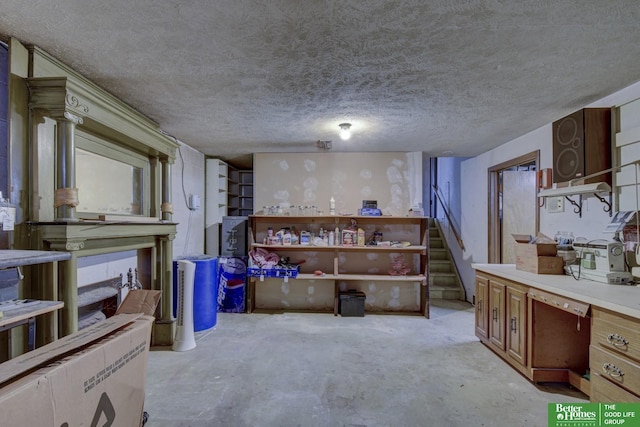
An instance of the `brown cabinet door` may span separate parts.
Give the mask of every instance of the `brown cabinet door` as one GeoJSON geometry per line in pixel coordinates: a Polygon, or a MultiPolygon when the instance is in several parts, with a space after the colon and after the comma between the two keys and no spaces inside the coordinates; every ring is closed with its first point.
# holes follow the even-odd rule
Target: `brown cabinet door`
{"type": "Polygon", "coordinates": [[[505,285],[492,280],[489,283],[489,306],[490,310],[489,315],[489,335],[490,343],[503,352],[505,349],[505,285]]]}
{"type": "Polygon", "coordinates": [[[481,276],[477,276],[476,279],[475,327],[476,335],[481,338],[488,338],[489,307],[488,306],[488,294],[489,282],[488,278],[481,276]]]}
{"type": "Polygon", "coordinates": [[[522,365],[526,367],[526,321],[527,317],[526,313],[527,307],[526,293],[510,286],[506,288],[506,298],[507,302],[506,306],[507,340],[507,352],[510,357],[522,365]]]}

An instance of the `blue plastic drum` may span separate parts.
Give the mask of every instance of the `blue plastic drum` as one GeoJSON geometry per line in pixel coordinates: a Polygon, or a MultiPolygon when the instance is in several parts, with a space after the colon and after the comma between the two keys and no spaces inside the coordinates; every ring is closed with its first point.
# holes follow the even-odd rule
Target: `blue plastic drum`
{"type": "Polygon", "coordinates": [[[194,262],[196,266],[194,282],[193,315],[195,332],[209,329],[215,326],[217,321],[217,303],[218,289],[217,258],[206,255],[201,255],[197,256],[183,257],[174,260],[173,267],[173,312],[174,318],[177,314],[177,274],[178,260],[188,260],[194,262]]]}

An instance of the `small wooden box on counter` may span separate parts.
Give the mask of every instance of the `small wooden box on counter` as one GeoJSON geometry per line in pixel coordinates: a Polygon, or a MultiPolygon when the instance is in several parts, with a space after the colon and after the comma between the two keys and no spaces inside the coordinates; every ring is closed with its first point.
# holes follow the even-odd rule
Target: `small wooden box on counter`
{"type": "Polygon", "coordinates": [[[563,258],[556,256],[557,252],[556,243],[528,243],[528,239],[524,241],[517,237],[514,244],[516,255],[516,269],[526,271],[537,274],[556,274],[563,275],[564,262],[563,258]]]}

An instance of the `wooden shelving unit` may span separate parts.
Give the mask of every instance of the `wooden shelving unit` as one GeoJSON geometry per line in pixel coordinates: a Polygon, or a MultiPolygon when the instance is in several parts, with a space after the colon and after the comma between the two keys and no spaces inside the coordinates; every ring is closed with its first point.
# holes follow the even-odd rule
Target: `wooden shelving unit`
{"type": "Polygon", "coordinates": [[[228,194],[228,216],[247,216],[253,214],[253,171],[249,170],[239,170],[229,167],[228,194]]]}
{"type": "Polygon", "coordinates": [[[427,253],[428,244],[427,219],[420,217],[318,216],[285,216],[251,215],[249,222],[249,248],[263,248],[296,262],[304,261],[296,278],[250,278],[248,307],[249,311],[256,309],[264,310],[333,311],[336,315],[336,301],[340,291],[348,289],[361,290],[370,295],[378,304],[368,303],[369,312],[390,312],[419,314],[429,317],[427,253]],[[352,224],[353,219],[365,232],[366,240],[376,231],[383,231],[383,241],[398,242],[409,242],[408,246],[270,245],[264,243],[269,228],[276,231],[286,227],[294,227],[299,231],[305,230],[318,235],[321,227],[326,230],[343,229],[352,224]],[[407,275],[395,276],[388,273],[393,258],[399,255],[406,259],[411,271],[407,275]],[[413,307],[401,301],[402,297],[409,300],[415,295],[413,307]]]}

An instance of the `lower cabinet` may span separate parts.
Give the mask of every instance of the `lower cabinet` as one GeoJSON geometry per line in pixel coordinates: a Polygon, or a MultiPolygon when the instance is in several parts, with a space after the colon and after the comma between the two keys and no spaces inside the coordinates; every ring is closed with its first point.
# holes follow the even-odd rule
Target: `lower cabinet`
{"type": "Polygon", "coordinates": [[[485,276],[478,274],[476,277],[475,302],[475,332],[478,337],[488,338],[488,309],[489,311],[488,302],[488,297],[489,279],[485,276]]]}
{"type": "Polygon", "coordinates": [[[526,330],[527,320],[527,295],[524,290],[510,286],[506,286],[506,312],[507,334],[507,355],[516,362],[525,367],[527,360],[527,334],[526,330]]]}
{"type": "Polygon", "coordinates": [[[640,402],[640,319],[589,304],[583,301],[483,272],[477,272],[476,279],[475,333],[482,343],[534,383],[555,382],[566,382],[588,395],[592,402],[640,402]]]}
{"type": "Polygon", "coordinates": [[[497,350],[501,352],[505,351],[505,331],[506,327],[505,306],[505,285],[496,280],[489,280],[489,306],[490,310],[489,333],[489,343],[497,350]]]}
{"type": "Polygon", "coordinates": [[[590,329],[590,320],[587,315],[590,306],[583,303],[538,290],[527,285],[492,275],[477,273],[476,278],[475,332],[480,341],[506,362],[533,382],[567,382],[589,395],[589,382],[584,377],[588,369],[590,329]]]}
{"type": "Polygon", "coordinates": [[[590,349],[591,393],[591,402],[640,402],[640,321],[635,319],[594,307],[592,311],[591,344],[590,349]]]}
{"type": "Polygon", "coordinates": [[[502,279],[480,275],[476,276],[476,335],[495,352],[510,363],[516,365],[521,365],[524,369],[527,359],[527,295],[526,288],[519,284],[502,279]]]}

